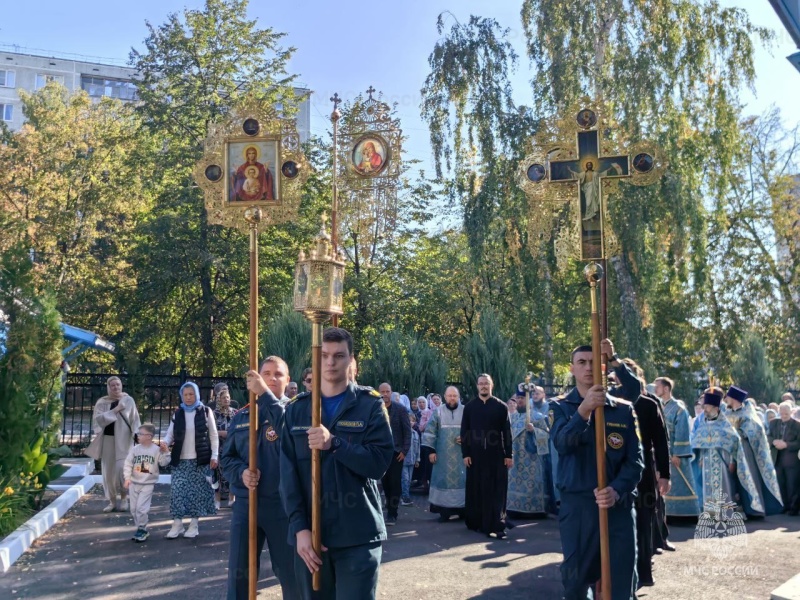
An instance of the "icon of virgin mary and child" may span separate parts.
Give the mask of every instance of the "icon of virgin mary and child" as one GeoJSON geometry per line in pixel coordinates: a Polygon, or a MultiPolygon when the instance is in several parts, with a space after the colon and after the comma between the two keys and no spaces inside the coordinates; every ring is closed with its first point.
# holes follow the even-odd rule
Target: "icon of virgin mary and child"
{"type": "Polygon", "coordinates": [[[273,200],[275,199],[274,178],[269,168],[259,161],[259,148],[254,145],[247,145],[243,153],[245,160],[236,170],[231,179],[230,200],[247,202],[273,200]]]}

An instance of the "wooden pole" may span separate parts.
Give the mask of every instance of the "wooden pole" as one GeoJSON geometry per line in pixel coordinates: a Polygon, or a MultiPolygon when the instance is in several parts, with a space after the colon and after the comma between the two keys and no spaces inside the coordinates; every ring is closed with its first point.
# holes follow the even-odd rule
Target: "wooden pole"
{"type": "MultiPolygon", "coordinates": [[[[332,254],[336,256],[338,249],[338,184],[337,180],[338,162],[337,153],[338,147],[338,123],[341,117],[341,113],[337,107],[341,101],[337,92],[331,99],[334,105],[334,109],[331,115],[333,126],[332,173],[332,198],[331,221],[331,236],[332,254]]],[[[337,328],[339,324],[339,315],[333,315],[332,320],[332,325],[337,328]]]]}
{"type": "MultiPolygon", "coordinates": [[[[587,278],[590,284],[591,304],[592,350],[593,359],[592,364],[594,385],[603,385],[603,370],[601,348],[601,330],[597,302],[596,285],[597,287],[596,271],[591,275],[587,266],[587,278]]],[[[611,580],[608,512],[606,508],[599,507],[599,520],[601,560],[601,587],[603,600],[611,600],[611,580]]],[[[604,409],[602,405],[594,411],[595,439],[598,489],[603,491],[607,486],[606,461],[606,442],[604,409]]]]}
{"type": "MultiPolygon", "coordinates": [[[[321,375],[322,365],[321,354],[323,327],[322,323],[315,320],[312,324],[312,392],[311,419],[312,427],[321,427],[321,375]]],[[[320,451],[315,449],[312,453],[312,460],[311,464],[312,476],[312,545],[315,552],[318,556],[322,557],[321,520],[321,490],[322,480],[320,451]]],[[[312,585],[314,591],[321,591],[321,570],[313,572],[312,585]]]]}
{"type": "MultiPolygon", "coordinates": [[[[600,316],[600,321],[601,339],[607,339],[609,336],[608,321],[608,312],[607,308],[608,304],[607,283],[608,279],[605,275],[600,281],[601,291],[600,316]]],[[[604,274],[608,274],[607,265],[607,259],[603,258],[600,262],[604,274]]]]}
{"type": "MultiPolygon", "coordinates": [[[[249,349],[250,369],[258,371],[258,223],[260,219],[260,209],[252,209],[252,217],[248,219],[250,227],[250,330],[249,349]]],[[[250,489],[248,495],[249,505],[248,538],[248,600],[256,600],[257,592],[257,489],[250,489]]],[[[251,392],[250,397],[249,426],[249,470],[257,473],[258,465],[257,447],[258,433],[258,411],[257,396],[251,392]]]]}

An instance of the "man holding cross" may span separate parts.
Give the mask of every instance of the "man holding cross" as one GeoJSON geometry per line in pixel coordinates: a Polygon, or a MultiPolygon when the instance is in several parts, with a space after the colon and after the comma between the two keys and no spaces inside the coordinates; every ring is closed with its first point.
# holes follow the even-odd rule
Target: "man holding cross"
{"type": "MultiPolygon", "coordinates": [[[[639,438],[636,416],[631,403],[608,394],[601,385],[593,385],[592,346],[578,346],[572,353],[570,369],[577,385],[570,393],[550,403],[551,438],[560,458],[556,484],[560,492],[559,524],[564,558],[561,567],[566,600],[586,600],[589,590],[600,578],[600,540],[598,507],[608,509],[609,540],[614,550],[614,559],[611,563],[611,578],[612,600],[631,600],[637,588],[636,561],[636,525],[634,505],[636,489],[644,467],[642,447],[639,438]],[[597,490],[597,471],[594,424],[594,409],[604,405],[608,486],[597,490]]],[[[608,362],[616,369],[625,369],[614,354],[608,362]]],[[[604,346],[611,347],[606,339],[604,346]]]]}

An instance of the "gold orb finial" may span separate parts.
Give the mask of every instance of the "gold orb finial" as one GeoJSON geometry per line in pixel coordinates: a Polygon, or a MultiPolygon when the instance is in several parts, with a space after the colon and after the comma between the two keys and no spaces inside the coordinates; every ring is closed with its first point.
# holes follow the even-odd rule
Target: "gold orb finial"
{"type": "Polygon", "coordinates": [[[601,265],[593,262],[586,265],[584,269],[584,275],[590,284],[599,282],[604,277],[604,271],[601,265]]]}
{"type": "Polygon", "coordinates": [[[263,215],[261,208],[257,206],[251,206],[245,211],[244,215],[247,222],[251,224],[255,224],[259,223],[262,219],[263,215]]]}

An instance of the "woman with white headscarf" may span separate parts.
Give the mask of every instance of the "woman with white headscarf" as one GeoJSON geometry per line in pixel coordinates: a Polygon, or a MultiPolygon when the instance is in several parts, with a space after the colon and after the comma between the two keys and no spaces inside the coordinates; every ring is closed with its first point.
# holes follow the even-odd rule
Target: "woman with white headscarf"
{"type": "Polygon", "coordinates": [[[173,525],[166,537],[171,540],[182,534],[187,538],[193,538],[199,536],[199,517],[217,514],[211,480],[212,470],[218,467],[219,438],[214,415],[201,401],[198,386],[192,382],[186,382],[180,389],[179,394],[182,401],[172,418],[168,431],[161,445],[164,451],[172,444],[172,468],[170,510],[173,520],[173,525]],[[185,530],[182,519],[186,517],[190,518],[189,528],[185,530]]]}
{"type": "Polygon", "coordinates": [[[119,377],[113,376],[107,380],[107,394],[99,399],[95,405],[92,420],[95,438],[85,452],[89,456],[100,460],[104,491],[108,503],[102,512],[121,511],[128,510],[127,492],[123,486],[123,473],[124,463],[130,449],[133,445],[134,435],[141,425],[138,411],[134,399],[122,391],[122,383],[119,377]]]}

